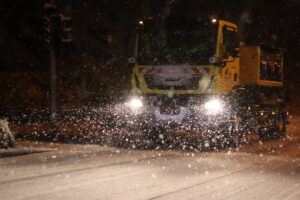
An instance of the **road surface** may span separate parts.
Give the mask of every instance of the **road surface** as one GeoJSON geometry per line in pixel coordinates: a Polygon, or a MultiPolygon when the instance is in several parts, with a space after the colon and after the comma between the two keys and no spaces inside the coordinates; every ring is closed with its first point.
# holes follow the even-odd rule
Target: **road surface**
{"type": "Polygon", "coordinates": [[[236,149],[210,150],[195,151],[189,150],[150,150],[109,147],[97,145],[63,144],[27,141],[18,141],[16,149],[0,150],[0,200],[35,199],[114,199],[173,199],[257,199],[300,200],[300,118],[293,118],[288,128],[287,135],[281,140],[260,141],[255,137],[246,138],[246,143],[236,149]]]}

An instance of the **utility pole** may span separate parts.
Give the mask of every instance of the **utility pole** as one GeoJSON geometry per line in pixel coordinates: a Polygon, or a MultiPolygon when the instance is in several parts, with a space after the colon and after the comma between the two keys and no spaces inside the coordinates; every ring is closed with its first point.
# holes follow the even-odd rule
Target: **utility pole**
{"type": "Polygon", "coordinates": [[[50,87],[49,89],[50,99],[50,132],[52,139],[56,139],[57,133],[57,117],[56,112],[57,114],[56,83],[57,78],[56,73],[56,57],[61,45],[64,43],[70,43],[73,41],[72,32],[72,17],[68,17],[58,13],[55,4],[55,0],[45,0],[43,5],[44,9],[44,25],[43,34],[44,32],[43,39],[47,46],[48,51],[48,57],[47,62],[49,65],[50,79],[49,83],[50,87]]]}
{"type": "Polygon", "coordinates": [[[52,139],[55,139],[57,134],[57,123],[56,112],[57,108],[56,103],[56,65],[55,44],[55,40],[54,42],[55,37],[54,35],[56,31],[55,30],[57,14],[56,8],[54,0],[45,0],[44,5],[43,4],[45,13],[44,16],[44,41],[46,42],[48,49],[48,57],[47,61],[49,64],[50,79],[49,83],[50,87],[49,89],[50,99],[49,105],[50,103],[50,134],[52,139]]]}
{"type": "Polygon", "coordinates": [[[50,75],[50,129],[51,135],[54,139],[56,137],[57,131],[57,122],[56,113],[57,109],[56,100],[56,57],[55,55],[53,45],[49,50],[49,57],[50,75]]]}

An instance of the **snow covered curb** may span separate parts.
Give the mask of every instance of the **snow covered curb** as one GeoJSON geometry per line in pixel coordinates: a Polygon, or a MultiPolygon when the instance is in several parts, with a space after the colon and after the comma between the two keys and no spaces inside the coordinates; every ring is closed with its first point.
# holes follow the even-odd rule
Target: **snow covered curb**
{"type": "Polygon", "coordinates": [[[14,134],[11,131],[8,125],[8,121],[5,119],[0,119],[0,148],[4,148],[13,147],[15,142],[14,134]]]}

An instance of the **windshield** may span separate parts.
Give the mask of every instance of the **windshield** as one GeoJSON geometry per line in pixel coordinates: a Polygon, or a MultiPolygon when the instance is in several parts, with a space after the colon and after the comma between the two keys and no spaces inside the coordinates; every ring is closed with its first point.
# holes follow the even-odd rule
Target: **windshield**
{"type": "Polygon", "coordinates": [[[155,26],[150,22],[149,24],[145,23],[139,33],[138,60],[138,64],[145,65],[177,64],[190,64],[194,65],[207,64],[209,63],[209,58],[215,54],[217,37],[217,26],[209,23],[204,23],[198,19],[172,18],[155,26]]]}

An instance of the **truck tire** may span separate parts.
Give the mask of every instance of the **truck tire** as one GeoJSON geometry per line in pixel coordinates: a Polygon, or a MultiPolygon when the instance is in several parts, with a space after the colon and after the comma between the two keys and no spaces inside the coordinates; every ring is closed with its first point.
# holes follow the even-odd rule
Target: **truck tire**
{"type": "Polygon", "coordinates": [[[281,112],[271,121],[273,121],[272,123],[273,125],[269,127],[261,128],[259,131],[259,137],[261,140],[274,139],[278,139],[282,138],[284,133],[286,130],[286,120],[285,120],[282,112],[281,112]]]}
{"type": "Polygon", "coordinates": [[[239,124],[237,123],[230,123],[217,127],[204,129],[203,135],[203,139],[204,145],[203,143],[204,148],[211,149],[221,149],[231,147],[237,147],[240,145],[241,141],[241,135],[239,131],[239,124]]]}
{"type": "Polygon", "coordinates": [[[284,115],[282,112],[278,115],[276,123],[274,127],[274,132],[272,136],[274,136],[271,138],[275,139],[279,139],[282,138],[284,134],[286,131],[286,121],[284,117],[284,115]]]}
{"type": "Polygon", "coordinates": [[[233,130],[232,132],[233,133],[229,135],[229,147],[231,147],[235,148],[240,146],[241,144],[242,139],[242,135],[239,128],[237,130],[233,130]]]}
{"type": "Polygon", "coordinates": [[[241,143],[241,141],[242,135],[240,129],[240,123],[238,122],[232,122],[234,123],[230,123],[227,127],[226,142],[225,144],[227,145],[224,147],[234,147],[232,148],[239,147],[241,143]]]}
{"type": "Polygon", "coordinates": [[[209,150],[219,148],[220,145],[219,138],[220,129],[215,127],[204,127],[202,131],[202,142],[198,148],[201,150],[202,149],[207,149],[209,150]]]}
{"type": "Polygon", "coordinates": [[[239,121],[234,122],[232,121],[228,121],[227,123],[219,124],[220,125],[213,124],[207,125],[201,128],[199,128],[200,133],[201,131],[202,137],[198,138],[197,145],[195,145],[199,150],[206,149],[210,150],[215,149],[233,148],[240,146],[241,142],[242,134],[241,135],[240,125],[239,121]]]}

